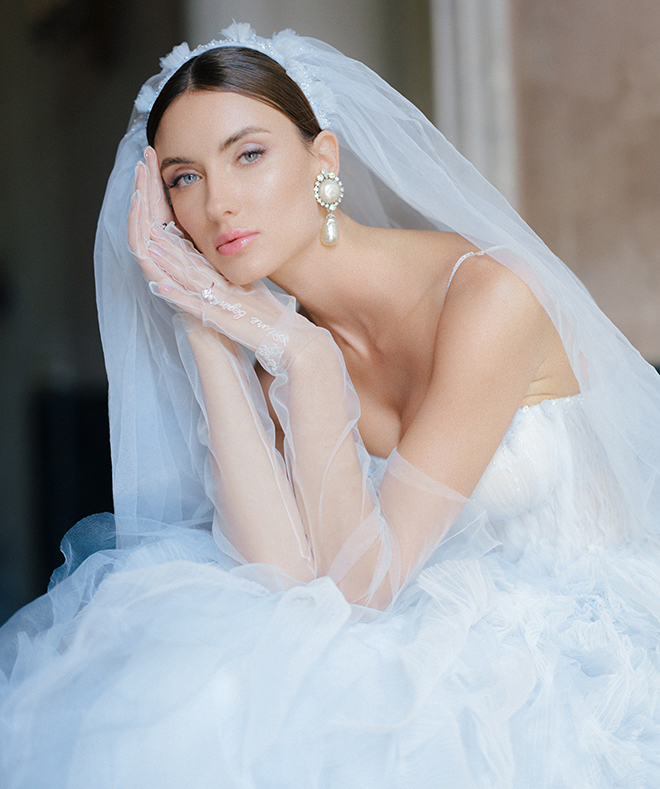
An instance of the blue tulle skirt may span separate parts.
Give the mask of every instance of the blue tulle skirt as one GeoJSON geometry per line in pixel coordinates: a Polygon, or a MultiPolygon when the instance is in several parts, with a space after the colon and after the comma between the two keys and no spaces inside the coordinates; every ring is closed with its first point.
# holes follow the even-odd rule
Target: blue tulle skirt
{"type": "MultiPolygon", "coordinates": [[[[151,525],[129,546],[115,547],[112,516],[91,518],[74,528],[63,546],[68,558],[48,594],[20,611],[0,632],[0,771],[6,789],[181,789],[285,789],[441,789],[603,789],[609,787],[658,789],[660,783],[660,549],[655,539],[608,541],[590,537],[584,550],[573,546],[575,523],[564,541],[539,537],[528,551],[522,533],[551,517],[555,525],[562,499],[555,486],[551,500],[503,518],[504,461],[490,469],[476,495],[490,504],[499,545],[486,552],[432,560],[389,612],[369,614],[349,604],[326,577],[305,585],[286,583],[272,567],[236,566],[218,549],[208,529],[151,525]]],[[[521,441],[546,420],[556,431],[558,416],[549,407],[520,414],[508,435],[508,461],[521,441]]]]}

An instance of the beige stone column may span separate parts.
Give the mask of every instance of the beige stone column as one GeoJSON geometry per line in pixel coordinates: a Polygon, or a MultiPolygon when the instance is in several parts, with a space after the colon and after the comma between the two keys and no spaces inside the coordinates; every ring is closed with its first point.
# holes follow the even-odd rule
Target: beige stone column
{"type": "Polygon", "coordinates": [[[435,114],[435,122],[445,135],[515,206],[518,201],[517,128],[513,50],[512,45],[510,0],[431,0],[432,38],[435,114]]]}
{"type": "Polygon", "coordinates": [[[326,41],[348,55],[364,62],[376,71],[381,71],[383,64],[380,7],[379,0],[331,0],[233,0],[190,0],[186,5],[186,16],[187,36],[191,44],[198,44],[207,41],[234,20],[238,22],[249,22],[259,35],[268,36],[282,29],[291,28],[301,35],[307,35],[326,41]]]}

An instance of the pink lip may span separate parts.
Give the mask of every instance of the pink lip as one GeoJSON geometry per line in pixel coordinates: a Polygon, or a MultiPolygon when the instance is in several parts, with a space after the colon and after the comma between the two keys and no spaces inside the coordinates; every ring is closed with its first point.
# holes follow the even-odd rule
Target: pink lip
{"type": "Polygon", "coordinates": [[[236,228],[221,234],[216,240],[215,245],[217,250],[221,255],[226,256],[232,255],[242,250],[260,234],[254,231],[236,228]]]}

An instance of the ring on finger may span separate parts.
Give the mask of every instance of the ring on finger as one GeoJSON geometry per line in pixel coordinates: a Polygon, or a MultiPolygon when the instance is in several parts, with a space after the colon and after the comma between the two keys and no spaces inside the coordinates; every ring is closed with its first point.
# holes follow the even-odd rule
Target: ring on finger
{"type": "Polygon", "coordinates": [[[200,294],[203,300],[207,302],[212,305],[217,305],[218,301],[215,296],[211,288],[205,288],[200,294]]]}

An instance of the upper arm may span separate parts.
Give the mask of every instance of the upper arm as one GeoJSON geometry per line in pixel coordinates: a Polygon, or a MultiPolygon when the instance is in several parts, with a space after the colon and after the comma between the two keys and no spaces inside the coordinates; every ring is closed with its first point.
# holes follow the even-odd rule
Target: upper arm
{"type": "Polygon", "coordinates": [[[473,259],[460,269],[447,295],[438,324],[431,382],[425,400],[398,445],[401,455],[419,469],[464,495],[469,496],[492,458],[549,349],[554,330],[548,316],[525,283],[509,270],[487,257],[473,259]]]}

